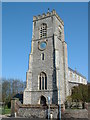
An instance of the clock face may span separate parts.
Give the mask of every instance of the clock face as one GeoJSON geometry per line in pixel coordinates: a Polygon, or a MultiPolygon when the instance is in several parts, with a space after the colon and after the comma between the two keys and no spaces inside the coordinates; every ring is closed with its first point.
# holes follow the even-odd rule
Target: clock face
{"type": "Polygon", "coordinates": [[[43,42],[40,43],[39,47],[42,51],[43,50],[46,48],[47,44],[44,40],[43,42]]]}

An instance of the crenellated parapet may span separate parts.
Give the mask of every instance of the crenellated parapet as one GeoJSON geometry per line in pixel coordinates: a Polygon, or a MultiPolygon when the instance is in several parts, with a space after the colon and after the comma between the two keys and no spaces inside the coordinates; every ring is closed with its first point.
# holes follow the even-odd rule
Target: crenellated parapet
{"type": "Polygon", "coordinates": [[[44,12],[42,15],[33,16],[33,21],[37,21],[38,20],[48,18],[46,17],[56,16],[58,20],[62,23],[63,26],[64,24],[63,20],[61,20],[61,19],[54,9],[50,12],[49,11],[45,14],[44,12]]]}

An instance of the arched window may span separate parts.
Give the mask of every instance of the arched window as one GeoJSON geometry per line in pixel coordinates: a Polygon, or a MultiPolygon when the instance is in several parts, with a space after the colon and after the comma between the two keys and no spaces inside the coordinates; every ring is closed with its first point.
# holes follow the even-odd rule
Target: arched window
{"type": "Polygon", "coordinates": [[[44,53],[42,53],[41,56],[41,60],[44,60],[45,58],[44,53]]]}
{"type": "Polygon", "coordinates": [[[70,72],[70,77],[72,80],[72,72],[70,72]]]}
{"type": "Polygon", "coordinates": [[[40,38],[44,38],[47,37],[47,26],[44,22],[42,25],[41,23],[40,30],[40,38]]]}
{"type": "Polygon", "coordinates": [[[78,76],[78,82],[80,82],[80,76],[78,76]]]}
{"type": "Polygon", "coordinates": [[[61,39],[62,31],[62,27],[59,25],[58,29],[59,33],[58,37],[60,38],[58,39],[61,39]]]}
{"type": "Polygon", "coordinates": [[[41,72],[39,78],[39,90],[47,90],[47,77],[45,73],[43,72],[41,72]]]}
{"type": "Polygon", "coordinates": [[[62,34],[60,30],[59,31],[59,37],[61,40],[61,34],[62,34]]]}

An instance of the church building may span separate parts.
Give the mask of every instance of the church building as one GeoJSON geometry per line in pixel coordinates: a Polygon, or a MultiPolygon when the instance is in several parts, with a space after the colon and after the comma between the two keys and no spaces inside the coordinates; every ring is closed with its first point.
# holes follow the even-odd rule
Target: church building
{"type": "Polygon", "coordinates": [[[58,15],[55,10],[52,10],[52,12],[49,12],[48,10],[47,14],[43,13],[42,15],[34,16],[33,19],[33,31],[31,48],[31,52],[29,55],[29,66],[28,70],[26,74],[26,88],[24,91],[23,105],[24,104],[42,104],[44,105],[48,103],[48,96],[50,99],[50,104],[59,104],[60,101],[63,105],[68,95],[69,96],[71,93],[71,88],[76,85],[81,84],[87,84],[87,82],[86,78],[75,70],[73,70],[69,67],[68,66],[67,45],[66,41],[65,43],[64,32],[64,23],[60,17],[58,15]]]}

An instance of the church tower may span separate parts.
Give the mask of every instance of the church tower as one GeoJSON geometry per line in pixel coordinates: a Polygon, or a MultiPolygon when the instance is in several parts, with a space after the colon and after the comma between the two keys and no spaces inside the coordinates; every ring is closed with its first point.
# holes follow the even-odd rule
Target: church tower
{"type": "Polygon", "coordinates": [[[68,95],[68,76],[67,78],[68,72],[67,51],[67,45],[64,39],[64,24],[60,17],[57,14],[55,10],[51,11],[53,12],[49,12],[48,10],[47,14],[43,13],[42,15],[34,16],[33,19],[33,32],[32,39],[31,52],[29,56],[29,66],[28,70],[26,74],[26,88],[24,91],[24,97],[23,104],[47,104],[48,100],[47,101],[47,97],[50,97],[50,104],[58,104],[59,102],[59,96],[61,100],[61,104],[63,104],[64,103],[66,98],[68,95]],[[60,91],[60,96],[59,93],[59,89],[60,91]]]}

